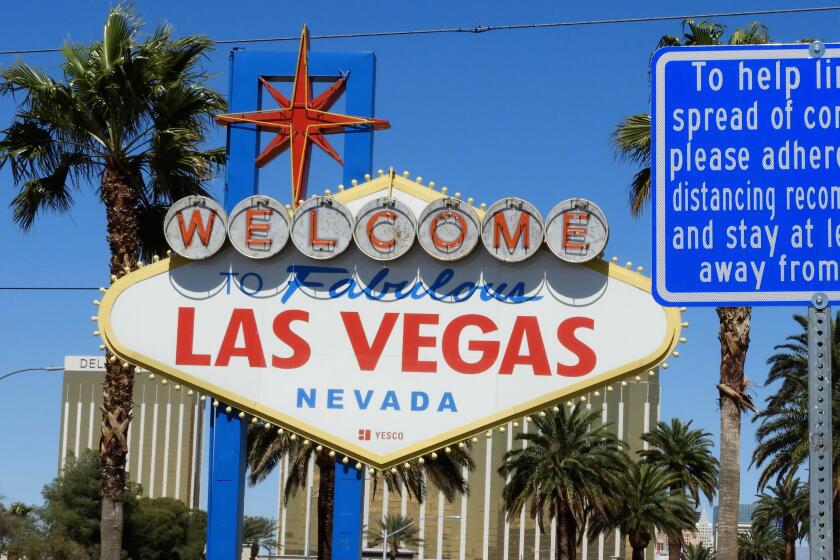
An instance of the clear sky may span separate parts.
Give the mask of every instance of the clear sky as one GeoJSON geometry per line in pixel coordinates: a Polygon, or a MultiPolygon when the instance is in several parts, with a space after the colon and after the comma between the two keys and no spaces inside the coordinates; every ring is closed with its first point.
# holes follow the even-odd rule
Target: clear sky
{"type": "MultiPolygon", "coordinates": [[[[558,201],[575,195],[593,199],[605,210],[612,231],[607,253],[650,270],[651,248],[649,214],[637,220],[629,216],[627,186],[636,168],[616,160],[609,142],[614,126],[626,115],[650,110],[646,64],[660,35],[680,32],[678,21],[631,24],[469,34],[312,41],[312,51],[374,50],[378,58],[377,115],[389,119],[393,129],[376,134],[374,168],[397,167],[488,203],[507,195],[523,195],[545,213],[558,201]]],[[[683,14],[797,6],[789,1],[531,2],[446,1],[407,2],[238,2],[137,0],[134,5],[149,25],[169,21],[178,35],[200,33],[219,39],[297,35],[304,22],[316,34],[683,14]]],[[[8,204],[15,191],[7,169],[0,171],[0,242],[6,255],[0,270],[0,286],[40,285],[97,286],[107,283],[107,252],[103,209],[91,187],[78,191],[72,215],[43,215],[33,231],[24,235],[12,224],[8,204]]],[[[59,437],[60,374],[29,373],[0,382],[0,493],[8,501],[40,502],[40,489],[56,475],[59,437]]],[[[94,292],[0,292],[0,374],[20,368],[62,364],[65,354],[97,354],[98,339],[91,336],[94,292]]],[[[716,313],[710,308],[689,310],[688,343],[662,379],[661,418],[681,417],[719,437],[717,391],[719,350],[716,313]]],[[[4,3],[0,50],[59,47],[65,40],[87,42],[98,39],[110,1],[92,0],[74,3],[43,1],[4,3]]],[[[753,313],[752,343],[746,368],[757,403],[769,393],[763,386],[773,346],[798,329],[790,315],[805,312],[804,308],[756,308],[753,313]]],[[[840,13],[760,16],[777,42],[789,42],[805,36],[836,41],[840,13]]],[[[754,444],[754,425],[745,417],[742,439],[742,502],[752,501],[758,473],[746,470],[754,444]]],[[[246,508],[250,513],[275,516],[277,476],[247,493],[246,508]]],[[[341,183],[341,168],[326,157],[315,155],[310,193],[341,183]]],[[[277,172],[263,175],[264,191],[285,201],[288,197],[287,158],[271,164],[277,172]]],[[[216,87],[226,92],[228,48],[219,48],[205,63],[216,87]]],[[[55,71],[59,59],[56,54],[26,55],[25,60],[55,71]]],[[[0,129],[12,120],[14,99],[0,99],[0,129]]],[[[295,50],[296,43],[249,45],[251,50],[295,50]]],[[[731,30],[756,18],[742,17],[722,20],[731,30]]],[[[224,142],[221,131],[212,139],[215,145],[224,142]]],[[[214,192],[221,193],[221,179],[214,182],[214,192]]],[[[15,58],[3,56],[0,68],[15,58]]]]}

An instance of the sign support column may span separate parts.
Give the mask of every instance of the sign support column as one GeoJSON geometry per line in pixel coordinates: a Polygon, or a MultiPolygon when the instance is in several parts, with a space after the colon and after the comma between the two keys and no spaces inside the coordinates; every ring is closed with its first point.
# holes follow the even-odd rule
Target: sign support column
{"type": "Polygon", "coordinates": [[[810,560],[831,560],[833,556],[833,519],[832,504],[833,500],[832,483],[833,464],[832,441],[832,377],[831,350],[832,346],[830,309],[827,296],[820,292],[813,297],[808,313],[808,341],[809,363],[808,389],[810,519],[810,560]]]}

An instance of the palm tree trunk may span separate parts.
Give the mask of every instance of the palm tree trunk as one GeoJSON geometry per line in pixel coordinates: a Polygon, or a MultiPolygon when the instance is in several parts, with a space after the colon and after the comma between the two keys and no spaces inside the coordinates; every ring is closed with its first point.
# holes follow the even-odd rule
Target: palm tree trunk
{"type": "MultiPolygon", "coordinates": [[[[632,560],[645,560],[645,552],[646,546],[632,546],[632,560]]],[[[670,551],[669,554],[670,556],[670,551]]]]}
{"type": "Polygon", "coordinates": [[[318,453],[316,457],[316,463],[319,469],[319,484],[317,508],[318,512],[318,560],[331,560],[332,554],[332,539],[335,473],[335,459],[331,458],[325,453],[318,453]]]}
{"type": "MultiPolygon", "coordinates": [[[[668,552],[669,560],[680,560],[681,556],[681,543],[671,536],[667,536],[668,542],[668,552]]],[[[673,496],[680,494],[683,490],[678,486],[674,486],[670,488],[670,494],[673,496]]]]}
{"type": "Polygon", "coordinates": [[[795,547],[795,541],[797,536],[793,518],[789,516],[785,516],[782,521],[782,529],[781,533],[784,543],[784,560],[796,560],[795,547]]]}
{"type": "Polygon", "coordinates": [[[576,560],[575,547],[575,528],[573,516],[566,505],[561,505],[555,517],[555,525],[556,545],[555,556],[556,560],[576,560]]]}
{"type": "MultiPolygon", "coordinates": [[[[101,537],[100,559],[105,560],[117,560],[121,559],[123,529],[123,503],[126,485],[125,461],[128,450],[127,434],[133,402],[133,386],[134,366],[123,367],[118,360],[110,364],[110,351],[106,356],[106,373],[103,385],[103,397],[100,451],[102,466],[102,482],[101,537]]],[[[129,185],[125,175],[114,169],[109,169],[104,172],[101,182],[101,198],[106,208],[108,242],[111,254],[110,274],[120,276],[124,273],[123,268],[135,266],[140,247],[137,216],[138,199],[129,185]]]]}
{"type": "Polygon", "coordinates": [[[752,406],[749,398],[745,395],[746,381],[744,374],[744,367],[749,341],[751,307],[722,307],[717,309],[720,322],[719,337],[721,348],[720,385],[721,428],[719,498],[718,560],[738,560],[738,535],[737,530],[739,503],[740,479],[739,461],[740,450],[741,413],[744,408],[752,406]]]}
{"type": "Polygon", "coordinates": [[[566,515],[567,534],[568,542],[567,548],[570,560],[576,560],[577,556],[576,552],[577,540],[577,523],[573,514],[570,510],[566,515]]]}
{"type": "Polygon", "coordinates": [[[834,552],[833,556],[834,560],[840,560],[840,473],[835,472],[833,479],[833,536],[834,552]]]}

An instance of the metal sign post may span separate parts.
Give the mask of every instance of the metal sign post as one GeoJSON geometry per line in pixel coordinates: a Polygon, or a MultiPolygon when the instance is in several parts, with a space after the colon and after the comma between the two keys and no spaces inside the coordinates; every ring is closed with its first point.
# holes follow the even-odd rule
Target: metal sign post
{"type": "Polygon", "coordinates": [[[808,344],[809,360],[808,393],[810,514],[810,560],[830,560],[833,556],[832,478],[833,472],[831,391],[832,393],[831,336],[831,316],[827,295],[818,292],[812,299],[808,314],[808,344]]]}

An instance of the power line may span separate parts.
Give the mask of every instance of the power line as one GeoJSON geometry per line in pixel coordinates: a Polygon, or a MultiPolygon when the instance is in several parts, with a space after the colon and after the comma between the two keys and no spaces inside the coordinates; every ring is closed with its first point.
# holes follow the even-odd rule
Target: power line
{"type": "MultiPolygon", "coordinates": [[[[693,19],[708,19],[749,16],[809,13],[835,11],[840,10],[840,6],[819,6],[813,7],[756,10],[742,11],[641,17],[602,19],[503,25],[458,27],[389,31],[312,35],[309,39],[349,39],[458,33],[465,34],[480,34],[495,31],[530,30],[553,28],[641,23],[693,19]]],[[[300,36],[283,36],[279,37],[251,38],[212,40],[216,45],[228,45],[262,43],[298,41],[300,36]]],[[[42,49],[22,49],[0,50],[0,55],[10,55],[51,53],[60,52],[59,48],[46,48],[42,49]]]]}

